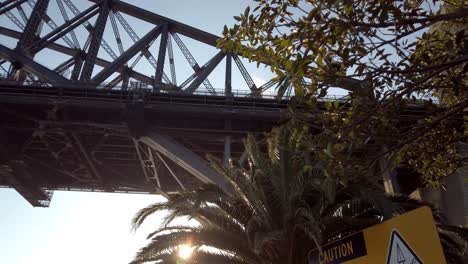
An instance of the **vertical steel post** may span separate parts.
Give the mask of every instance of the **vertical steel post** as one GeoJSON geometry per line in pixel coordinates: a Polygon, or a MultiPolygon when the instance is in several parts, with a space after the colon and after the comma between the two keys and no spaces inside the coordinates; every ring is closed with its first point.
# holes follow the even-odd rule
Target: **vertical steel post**
{"type": "MultiPolygon", "coordinates": [[[[30,46],[35,40],[36,36],[41,32],[37,32],[40,27],[42,19],[47,10],[48,5],[50,0],[39,0],[35,5],[33,10],[29,18],[25,28],[19,40],[17,45],[17,49],[22,49],[24,53],[29,51],[30,46]]],[[[31,55],[33,54],[28,54],[31,55]]]]}
{"type": "Polygon", "coordinates": [[[96,59],[102,39],[103,35],[110,9],[109,2],[108,0],[104,0],[101,5],[99,14],[95,24],[94,29],[92,32],[92,37],[91,41],[86,57],[80,79],[82,81],[86,81],[90,80],[92,75],[96,59]]]}
{"type": "Polygon", "coordinates": [[[160,43],[158,56],[156,72],[155,73],[155,81],[156,85],[161,84],[162,82],[163,72],[165,60],[166,51],[168,36],[168,25],[167,23],[163,24],[163,25],[160,43]]]}
{"type": "Polygon", "coordinates": [[[83,64],[83,58],[85,55],[86,54],[82,54],[81,50],[76,56],[75,60],[75,64],[73,68],[71,76],[71,80],[78,80],[80,72],[82,68],[83,64]]]}
{"type": "Polygon", "coordinates": [[[130,76],[128,72],[123,72],[122,75],[122,85],[121,90],[127,90],[128,88],[128,87],[130,76]]]}
{"type": "Polygon", "coordinates": [[[230,97],[232,94],[232,56],[229,54],[227,54],[226,57],[226,65],[225,84],[225,95],[226,97],[230,97]]]}
{"type": "MultiPolygon", "coordinates": [[[[38,0],[33,9],[21,36],[18,42],[16,47],[16,51],[25,55],[29,57],[34,57],[35,54],[30,52],[31,44],[35,41],[37,36],[40,35],[40,30],[42,29],[41,25],[42,19],[47,10],[48,5],[50,0],[38,0]]],[[[15,71],[15,79],[21,82],[25,80],[26,76],[25,72],[21,71],[15,71]]]]}

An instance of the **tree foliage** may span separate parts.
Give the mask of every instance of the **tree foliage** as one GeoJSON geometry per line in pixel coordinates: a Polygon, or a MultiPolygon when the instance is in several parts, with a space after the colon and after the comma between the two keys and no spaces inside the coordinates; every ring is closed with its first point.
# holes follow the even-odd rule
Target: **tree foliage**
{"type": "Polygon", "coordinates": [[[440,186],[442,179],[461,166],[466,156],[454,155],[455,143],[466,140],[464,114],[468,105],[468,3],[463,0],[438,1],[434,0],[326,0],[322,1],[276,0],[257,0],[254,10],[247,8],[244,13],[236,17],[239,23],[232,28],[224,28],[224,38],[217,44],[228,52],[239,53],[252,60],[270,65],[278,83],[278,93],[281,97],[288,88],[293,88],[297,100],[303,105],[309,106],[306,121],[324,119],[322,126],[328,143],[321,150],[329,154],[336,167],[349,171],[359,170],[363,174],[371,174],[375,160],[354,162],[348,158],[350,152],[365,144],[372,143],[386,146],[386,150],[375,157],[385,156],[394,161],[394,166],[405,166],[420,174],[425,185],[440,186]],[[331,105],[322,116],[316,112],[317,103],[327,96],[331,88],[342,88],[350,93],[341,100],[339,105],[331,105]]]}

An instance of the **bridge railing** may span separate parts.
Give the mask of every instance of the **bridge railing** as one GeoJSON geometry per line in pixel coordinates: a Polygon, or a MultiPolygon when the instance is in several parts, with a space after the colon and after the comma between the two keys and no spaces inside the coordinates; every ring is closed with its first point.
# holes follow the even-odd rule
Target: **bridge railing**
{"type": "MultiPolygon", "coordinates": [[[[47,87],[54,88],[60,87],[62,89],[78,89],[92,91],[100,90],[101,91],[112,91],[113,94],[120,92],[123,94],[135,93],[142,94],[160,94],[189,95],[197,95],[211,97],[222,97],[251,98],[278,99],[275,91],[263,91],[260,96],[253,95],[249,90],[232,90],[230,94],[226,94],[224,88],[215,89],[210,91],[201,88],[190,94],[183,90],[177,87],[171,87],[167,85],[160,85],[154,87],[158,89],[155,89],[151,86],[145,85],[128,87],[128,89],[124,89],[120,86],[113,87],[112,89],[107,88],[107,82],[98,86],[90,84],[76,83],[72,84],[68,83],[58,85],[54,85],[48,82],[40,81],[27,81],[19,82],[12,80],[0,80],[0,85],[4,87],[6,86],[15,87],[22,87],[33,90],[38,87],[42,89],[47,87]]],[[[345,95],[328,95],[320,99],[324,101],[332,101],[344,99],[345,95]]],[[[286,95],[281,98],[283,100],[289,100],[292,95],[286,95]]]]}

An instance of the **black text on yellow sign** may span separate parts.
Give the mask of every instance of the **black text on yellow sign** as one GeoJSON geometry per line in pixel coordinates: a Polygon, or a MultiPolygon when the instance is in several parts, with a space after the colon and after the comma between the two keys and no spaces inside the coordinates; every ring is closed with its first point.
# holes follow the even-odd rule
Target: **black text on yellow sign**
{"type": "Polygon", "coordinates": [[[335,242],[322,247],[322,253],[317,250],[309,254],[309,264],[332,264],[339,263],[366,255],[367,253],[363,234],[364,233],[360,232],[335,242]]]}
{"type": "Polygon", "coordinates": [[[403,264],[445,264],[446,262],[431,209],[426,206],[417,209],[393,218],[374,226],[365,229],[360,232],[329,244],[322,246],[322,252],[320,253],[316,250],[309,252],[309,264],[403,264]]]}

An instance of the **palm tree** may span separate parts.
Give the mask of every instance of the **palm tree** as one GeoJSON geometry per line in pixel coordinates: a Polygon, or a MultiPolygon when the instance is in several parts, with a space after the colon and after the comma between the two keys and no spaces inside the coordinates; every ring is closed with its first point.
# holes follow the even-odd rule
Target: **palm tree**
{"type": "MultiPolygon", "coordinates": [[[[137,229],[152,213],[168,210],[163,226],[148,235],[149,243],[137,253],[133,263],[183,263],[177,252],[181,245],[189,245],[194,251],[188,263],[224,263],[247,264],[306,263],[309,250],[322,250],[319,246],[353,233],[402,213],[419,207],[426,204],[404,197],[389,197],[381,190],[366,184],[353,184],[328,175],[325,172],[323,163],[317,160],[307,142],[308,132],[305,128],[294,128],[283,127],[275,128],[267,138],[266,151],[262,150],[252,136],[248,137],[245,144],[249,155],[249,168],[231,167],[225,168],[214,160],[213,165],[226,179],[232,191],[229,195],[214,184],[206,184],[194,190],[188,190],[169,195],[167,201],[151,205],[138,212],[133,220],[133,228],[137,229]],[[170,224],[178,217],[195,218],[200,225],[194,226],[175,226],[170,224]]],[[[468,236],[466,229],[444,226],[442,218],[434,211],[440,230],[441,238],[449,263],[466,263],[465,246],[468,236]]]]}

